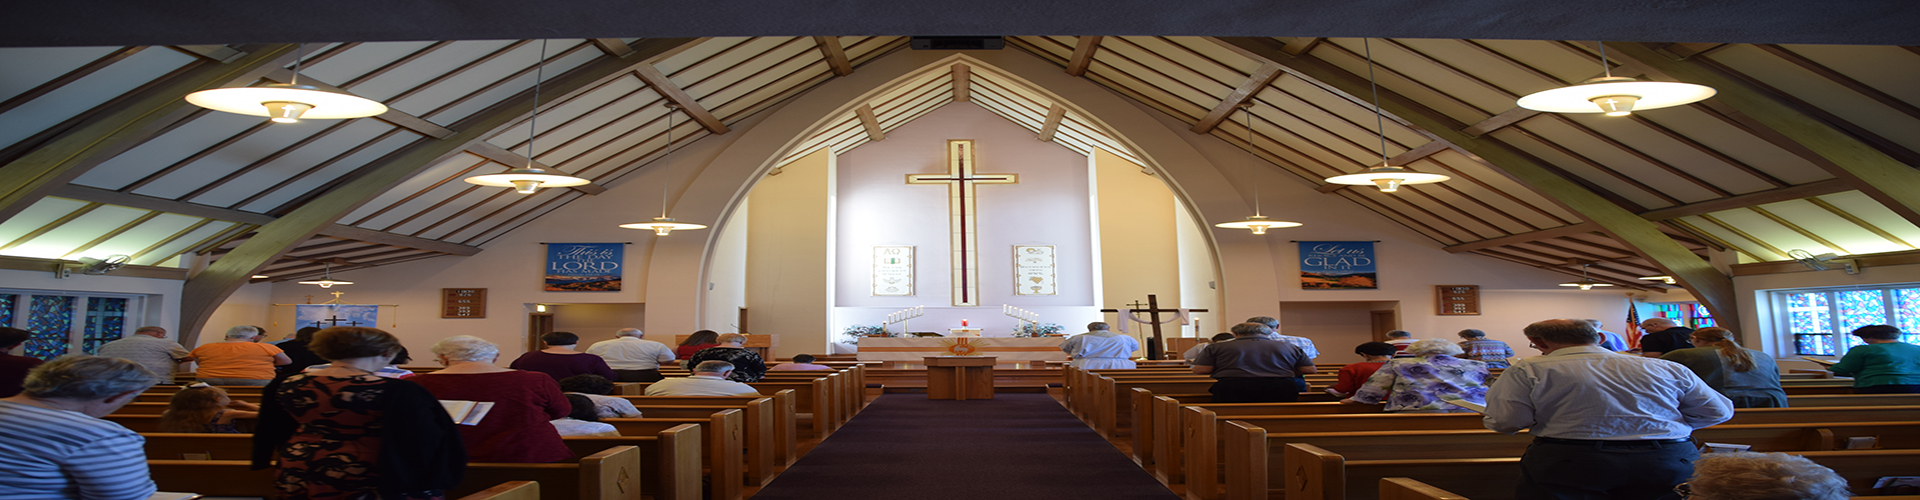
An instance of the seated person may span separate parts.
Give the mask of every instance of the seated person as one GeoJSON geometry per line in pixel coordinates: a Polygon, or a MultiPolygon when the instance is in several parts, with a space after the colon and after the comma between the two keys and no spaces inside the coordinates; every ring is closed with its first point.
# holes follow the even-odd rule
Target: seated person
{"type": "Polygon", "coordinates": [[[1330,394],[1343,397],[1351,396],[1355,392],[1383,365],[1394,355],[1397,349],[1391,344],[1383,342],[1367,342],[1357,346],[1354,352],[1363,357],[1363,362],[1345,365],[1338,372],[1337,383],[1325,391],[1330,394]]]}
{"type": "Polygon", "coordinates": [[[233,400],[225,390],[203,383],[195,383],[174,394],[170,399],[169,406],[161,416],[157,426],[161,432],[178,433],[241,433],[234,422],[238,419],[254,419],[258,417],[259,406],[246,402],[233,400]]]}
{"type": "Polygon", "coordinates": [[[549,421],[563,437],[572,436],[593,436],[616,437],[620,435],[616,428],[610,424],[599,422],[596,405],[584,395],[578,394],[567,394],[567,398],[571,405],[571,413],[566,417],[549,421]]]}
{"type": "Polygon", "coordinates": [[[649,385],[644,394],[648,396],[759,396],[759,392],[748,384],[727,380],[727,376],[735,369],[732,364],[724,361],[708,360],[695,365],[691,376],[680,378],[669,378],[649,385]]]}
{"type": "Polygon", "coordinates": [[[1695,461],[1693,476],[1674,490],[1683,498],[1710,500],[1846,500],[1852,496],[1847,481],[1833,471],[1806,458],[1782,453],[1727,452],[1705,454],[1695,461]]]}
{"type": "Polygon", "coordinates": [[[605,377],[589,374],[582,374],[560,379],[559,385],[564,394],[584,396],[593,402],[596,408],[596,415],[600,418],[641,418],[641,412],[627,399],[607,395],[614,391],[615,385],[605,377]]]}
{"type": "Polygon", "coordinates": [[[804,354],[793,356],[792,363],[785,363],[769,368],[769,371],[809,371],[834,370],[834,368],[825,365],[813,364],[815,359],[812,355],[804,354]]]}

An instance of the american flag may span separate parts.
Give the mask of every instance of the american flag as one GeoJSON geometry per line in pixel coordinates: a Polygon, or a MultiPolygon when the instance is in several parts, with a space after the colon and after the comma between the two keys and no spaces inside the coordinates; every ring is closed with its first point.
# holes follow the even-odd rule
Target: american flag
{"type": "Polygon", "coordinates": [[[1630,349],[1638,349],[1642,332],[1638,326],[1641,320],[1631,298],[1627,299],[1627,311],[1626,322],[1622,334],[1625,336],[1630,349]]]}

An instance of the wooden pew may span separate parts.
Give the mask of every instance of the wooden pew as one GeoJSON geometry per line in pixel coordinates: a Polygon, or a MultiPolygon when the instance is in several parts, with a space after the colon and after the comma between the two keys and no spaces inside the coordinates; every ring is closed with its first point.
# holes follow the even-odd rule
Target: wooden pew
{"type": "Polygon", "coordinates": [[[695,424],[702,426],[703,456],[705,467],[710,471],[707,475],[710,500],[740,500],[743,494],[745,458],[743,454],[744,438],[742,409],[726,409],[712,414],[705,418],[619,418],[602,420],[616,427],[622,435],[631,436],[651,435],[682,424],[695,424]]]}
{"type": "MultiPolygon", "coordinates": [[[[486,490],[502,481],[530,481],[540,483],[540,497],[544,500],[641,500],[640,450],[631,446],[620,446],[586,457],[575,463],[537,464],[469,463],[465,482],[448,492],[450,496],[458,497],[486,490]]],[[[213,496],[276,497],[278,493],[273,486],[273,469],[251,470],[249,461],[220,460],[204,461],[178,460],[147,460],[151,474],[160,490],[198,493],[213,496]]]]}
{"type": "MultiPolygon", "coordinates": [[[[635,446],[642,457],[640,472],[644,478],[640,483],[644,495],[660,500],[701,500],[701,472],[699,467],[701,451],[700,427],[696,424],[681,424],[651,435],[610,437],[563,437],[563,441],[576,456],[587,457],[620,446],[635,446]]],[[[247,434],[144,433],[146,457],[151,460],[190,460],[249,461],[251,456],[252,436],[247,434]]]]}
{"type": "Polygon", "coordinates": [[[540,499],[539,483],[531,481],[509,481],[481,491],[460,498],[457,500],[536,500],[540,499]]]}
{"type": "Polygon", "coordinates": [[[1392,478],[1382,478],[1379,483],[1380,500],[1467,500],[1466,498],[1409,478],[1396,477],[1392,478]]]}
{"type": "MultiPolygon", "coordinates": [[[[793,390],[782,390],[772,395],[774,419],[772,423],[773,454],[773,460],[776,465],[783,467],[792,465],[797,459],[797,416],[794,401],[796,397],[793,390]]],[[[760,398],[745,396],[616,396],[626,398],[637,407],[641,405],[702,405],[739,403],[743,409],[747,407],[743,404],[760,398]]],[[[750,411],[748,417],[753,418],[750,411]]]]}
{"type": "Polygon", "coordinates": [[[776,417],[772,398],[758,398],[744,404],[722,405],[635,405],[642,413],[643,417],[658,418],[703,418],[725,410],[740,410],[742,414],[742,441],[744,448],[742,455],[745,466],[743,471],[745,484],[755,486],[763,486],[773,478],[773,458],[776,445],[773,434],[776,417]]]}
{"type": "MultiPolygon", "coordinates": [[[[833,397],[834,385],[829,383],[829,377],[822,377],[802,382],[757,382],[748,384],[764,395],[773,396],[784,390],[792,390],[796,419],[802,416],[810,420],[809,430],[813,439],[824,439],[835,427],[833,397]]],[[[620,396],[643,396],[648,383],[630,383],[619,385],[620,396]]]]}

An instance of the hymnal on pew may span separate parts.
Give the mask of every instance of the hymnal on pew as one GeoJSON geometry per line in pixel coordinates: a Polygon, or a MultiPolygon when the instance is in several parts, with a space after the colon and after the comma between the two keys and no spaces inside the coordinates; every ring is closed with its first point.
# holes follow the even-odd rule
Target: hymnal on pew
{"type": "Polygon", "coordinates": [[[439,400],[443,407],[455,422],[462,425],[477,425],[494,406],[494,402],[482,402],[459,400],[439,400]]]}

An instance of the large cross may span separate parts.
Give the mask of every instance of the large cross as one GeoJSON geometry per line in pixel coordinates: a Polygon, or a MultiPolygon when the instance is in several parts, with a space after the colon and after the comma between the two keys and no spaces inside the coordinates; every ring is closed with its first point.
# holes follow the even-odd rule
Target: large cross
{"type": "Polygon", "coordinates": [[[952,261],[952,306],[979,306],[978,287],[975,188],[977,184],[1017,184],[1017,174],[980,174],[975,172],[975,151],[973,140],[948,140],[947,145],[948,172],[944,174],[908,174],[905,181],[909,184],[947,184],[949,193],[950,250],[952,261]]]}
{"type": "MultiPolygon", "coordinates": [[[[1137,300],[1130,312],[1146,312],[1150,314],[1151,327],[1153,332],[1153,338],[1147,347],[1147,359],[1152,360],[1162,359],[1163,342],[1161,329],[1160,312],[1175,313],[1180,310],[1176,308],[1162,309],[1157,306],[1157,296],[1153,294],[1148,294],[1148,309],[1139,309],[1137,300]]],[[[1207,309],[1187,309],[1188,312],[1207,312],[1207,309]]],[[[1118,309],[1102,309],[1101,312],[1118,313],[1118,309]]],[[[1118,321],[1129,321],[1129,318],[1118,318],[1118,321]]]]}

